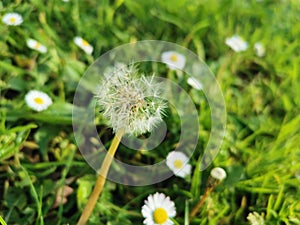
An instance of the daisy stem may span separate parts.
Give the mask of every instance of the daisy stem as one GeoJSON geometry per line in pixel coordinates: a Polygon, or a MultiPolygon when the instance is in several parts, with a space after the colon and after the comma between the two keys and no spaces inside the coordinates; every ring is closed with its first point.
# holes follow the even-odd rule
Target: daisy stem
{"type": "Polygon", "coordinates": [[[174,218],[170,218],[170,219],[174,224],[175,225],[180,225],[174,218]]]}
{"type": "Polygon", "coordinates": [[[78,225],[85,225],[87,222],[94,208],[101,193],[103,189],[110,166],[120,142],[123,133],[122,131],[118,131],[115,136],[109,149],[105,157],[102,165],[98,173],[98,176],[92,194],[91,194],[87,203],[85,207],[77,224],[78,225]]]}
{"type": "Polygon", "coordinates": [[[3,218],[0,216],[0,224],[5,225],[7,225],[3,218]]]}
{"type": "Polygon", "coordinates": [[[189,216],[189,220],[191,221],[195,216],[198,212],[201,207],[204,203],[209,194],[213,191],[214,187],[215,186],[210,186],[212,187],[207,187],[205,192],[203,196],[201,197],[199,201],[196,205],[192,210],[189,216]]]}

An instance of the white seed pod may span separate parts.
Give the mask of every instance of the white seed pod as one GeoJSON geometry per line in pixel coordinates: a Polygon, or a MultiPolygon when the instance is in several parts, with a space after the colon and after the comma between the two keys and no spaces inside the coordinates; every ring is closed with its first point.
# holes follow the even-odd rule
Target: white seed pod
{"type": "Polygon", "coordinates": [[[220,181],[224,180],[227,176],[227,175],[224,169],[220,167],[216,167],[212,169],[210,175],[215,179],[220,181]]]}
{"type": "Polygon", "coordinates": [[[166,102],[160,97],[162,93],[162,85],[158,82],[156,82],[153,76],[147,77],[138,73],[137,69],[133,66],[124,66],[116,70],[111,70],[111,74],[105,74],[106,80],[101,81],[101,85],[97,88],[96,98],[104,117],[109,121],[109,125],[113,128],[114,132],[121,130],[125,133],[137,135],[144,133],[149,132],[162,121],[162,116],[166,107],[166,102]]]}

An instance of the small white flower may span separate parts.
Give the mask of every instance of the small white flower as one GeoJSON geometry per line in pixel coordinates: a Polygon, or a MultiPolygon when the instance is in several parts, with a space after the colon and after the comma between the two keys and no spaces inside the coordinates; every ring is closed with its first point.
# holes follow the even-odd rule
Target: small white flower
{"type": "Polygon", "coordinates": [[[31,108],[36,111],[41,111],[45,110],[52,104],[52,100],[51,99],[46,93],[39,91],[35,90],[31,90],[26,94],[25,99],[26,104],[31,108]]]}
{"type": "Polygon", "coordinates": [[[149,132],[162,121],[162,116],[166,107],[166,102],[161,97],[163,88],[161,83],[157,82],[152,75],[148,77],[140,75],[136,68],[132,66],[119,65],[121,66],[115,69],[109,68],[111,74],[105,73],[105,79],[101,81],[101,85],[97,89],[96,97],[104,118],[106,118],[112,127],[114,132],[122,130],[124,133],[137,135],[149,132]]]}
{"type": "Polygon", "coordinates": [[[163,193],[156,193],[153,195],[149,195],[143,206],[141,211],[143,216],[146,219],[142,222],[147,225],[171,225],[175,224],[169,219],[172,218],[176,216],[176,210],[174,202],[170,200],[170,198],[165,196],[163,193]]]}
{"type": "Polygon", "coordinates": [[[256,44],[255,42],[254,49],[255,51],[257,56],[262,57],[265,55],[265,48],[263,44],[259,42],[257,42],[256,44]]]}
{"type": "Polygon", "coordinates": [[[191,174],[191,165],[187,163],[189,159],[188,158],[184,153],[176,151],[172,151],[167,155],[166,162],[167,166],[172,170],[175,175],[183,178],[191,174]]]}
{"type": "Polygon", "coordinates": [[[249,213],[247,217],[247,218],[251,224],[252,225],[263,225],[265,224],[264,221],[263,217],[256,212],[252,212],[254,213],[249,213]]]}
{"type": "Polygon", "coordinates": [[[43,45],[39,42],[33,39],[28,39],[27,42],[26,41],[28,47],[37,51],[41,53],[46,53],[47,51],[47,47],[43,45]]]}
{"type": "Polygon", "coordinates": [[[23,21],[23,19],[21,15],[17,13],[7,13],[3,16],[2,21],[3,23],[10,26],[16,26],[20,25],[23,21]]]}
{"type": "Polygon", "coordinates": [[[69,2],[69,0],[61,0],[64,2],[69,2]]]}
{"type": "Polygon", "coordinates": [[[248,47],[247,41],[246,43],[240,36],[236,35],[233,36],[229,38],[226,38],[225,43],[236,52],[238,52],[245,51],[248,47]]]}
{"type": "Polygon", "coordinates": [[[190,77],[187,79],[187,83],[191,86],[197,90],[201,90],[203,89],[203,85],[195,78],[194,77],[190,77]]]}
{"type": "Polygon", "coordinates": [[[168,52],[163,52],[161,58],[163,63],[167,64],[167,65],[170,69],[175,70],[177,69],[182,70],[184,68],[186,61],[186,59],[184,55],[177,53],[179,52],[171,51],[166,51],[168,52]]]}
{"type": "Polygon", "coordinates": [[[220,181],[225,179],[227,175],[224,169],[219,167],[216,167],[212,169],[210,174],[214,179],[219,180],[220,180],[220,181]]]}
{"type": "Polygon", "coordinates": [[[87,54],[91,55],[93,51],[93,47],[84,39],[78,36],[77,35],[74,39],[74,43],[79,47],[87,54]]]}

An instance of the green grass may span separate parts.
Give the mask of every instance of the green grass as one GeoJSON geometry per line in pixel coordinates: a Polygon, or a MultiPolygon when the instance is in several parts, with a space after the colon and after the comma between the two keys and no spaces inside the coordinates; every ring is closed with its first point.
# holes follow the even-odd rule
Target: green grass
{"type": "MultiPolygon", "coordinates": [[[[249,212],[257,212],[264,217],[266,225],[300,225],[300,69],[300,15],[300,2],[296,0],[267,0],[259,2],[254,0],[206,0],[196,1],[186,0],[162,1],[154,0],[148,1],[118,0],[114,1],[72,0],[67,3],[58,0],[4,1],[0,3],[0,18],[4,13],[13,11],[22,14],[24,21],[19,27],[8,27],[1,22],[0,30],[0,180],[0,221],[3,225],[2,217],[8,224],[76,224],[96,179],[95,171],[84,160],[74,139],[72,127],[72,103],[77,83],[89,65],[102,54],[122,44],[142,40],[161,40],[173,42],[188,48],[204,59],[216,76],[224,95],[227,113],[227,125],[226,134],[219,154],[208,169],[199,172],[199,158],[208,140],[210,132],[210,110],[204,95],[188,87],[184,82],[180,83],[189,92],[200,111],[199,115],[200,127],[198,146],[191,160],[193,171],[191,179],[172,178],[160,183],[143,187],[133,187],[107,182],[104,191],[88,224],[119,225],[142,224],[143,220],[140,209],[148,195],[157,192],[163,192],[174,200],[177,210],[176,220],[178,224],[205,225],[249,224],[246,218],[249,212]],[[227,171],[227,179],[212,192],[194,220],[188,224],[187,216],[204,192],[212,166],[221,166],[227,171]],[[24,101],[25,94],[32,89],[42,90],[50,95],[54,103],[48,110],[37,113],[28,108],[24,101]],[[235,53],[225,43],[225,38],[239,33],[250,45],[246,52],[235,53]],[[53,208],[58,189],[65,185],[71,186],[74,190],[66,204],[53,208]],[[89,41],[95,50],[91,56],[87,55],[73,43],[73,38],[78,35],[89,41]],[[26,38],[35,38],[48,47],[47,54],[40,54],[26,47],[26,38]],[[266,55],[261,58],[256,56],[252,46],[259,40],[266,46],[266,55]]],[[[146,154],[137,151],[126,153],[126,147],[120,147],[119,156],[129,163],[136,165],[162,160],[173,148],[180,131],[179,119],[170,117],[167,122],[171,125],[169,132],[173,139],[166,140],[154,153],[146,154]]],[[[99,135],[107,147],[113,137],[99,116],[97,126],[103,130],[99,135]]],[[[162,76],[168,76],[167,72],[162,72],[162,76]]]]}

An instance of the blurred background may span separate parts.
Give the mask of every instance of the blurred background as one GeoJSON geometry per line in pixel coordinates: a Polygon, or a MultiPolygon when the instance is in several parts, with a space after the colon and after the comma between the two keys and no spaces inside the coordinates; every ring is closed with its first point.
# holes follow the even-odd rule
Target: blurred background
{"type": "MultiPolygon", "coordinates": [[[[87,200],[96,179],[95,171],[86,163],[77,148],[72,129],[72,103],[77,84],[88,67],[101,55],[117,46],[142,40],[161,40],[175,43],[191,50],[210,67],[222,89],[226,104],[227,116],[227,130],[220,152],[209,169],[199,172],[199,160],[210,133],[210,110],[203,93],[186,85],[185,81],[178,79],[178,83],[184,85],[199,109],[200,130],[197,150],[190,161],[193,167],[191,176],[186,179],[175,177],[154,185],[142,187],[131,187],[108,182],[88,224],[127,225],[144,223],[140,211],[146,197],[156,191],[163,192],[174,200],[177,210],[176,220],[181,224],[221,225],[264,224],[247,219],[248,215],[255,212],[267,224],[289,225],[300,224],[300,75],[299,67],[300,63],[300,2],[296,0],[175,0],[169,1],[97,0],[26,0],[1,0],[0,5],[0,153],[0,214],[8,224],[75,224],[87,200]],[[221,166],[227,171],[227,178],[210,195],[196,217],[188,224],[184,220],[205,190],[210,169],[214,166],[221,166]],[[27,105],[24,99],[26,94],[32,90],[44,91],[54,102],[47,110],[36,112],[27,105]],[[11,25],[14,21],[5,20],[5,14],[13,12],[22,16],[22,22],[17,25],[11,25]],[[38,43],[30,45],[28,39],[35,39],[38,43]],[[74,41],[75,36],[81,38],[78,42],[74,41]],[[233,36],[239,39],[230,40],[233,36]]],[[[170,139],[157,149],[157,154],[149,154],[137,151],[134,155],[125,153],[118,156],[128,163],[134,164],[155,162],[163,160],[176,143],[170,139]]],[[[105,124],[100,115],[95,119],[101,140],[109,146],[113,133],[105,124]]],[[[168,130],[170,137],[177,137],[180,132],[175,125],[179,123],[178,119],[168,118],[170,124],[176,124],[168,130]]],[[[174,70],[161,76],[181,77],[174,70]]]]}

